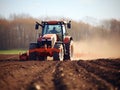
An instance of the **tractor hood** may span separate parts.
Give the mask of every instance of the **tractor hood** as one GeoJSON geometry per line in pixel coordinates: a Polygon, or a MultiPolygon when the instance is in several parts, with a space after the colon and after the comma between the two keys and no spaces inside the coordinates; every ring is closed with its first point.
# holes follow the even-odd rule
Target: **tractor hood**
{"type": "Polygon", "coordinates": [[[56,43],[57,39],[57,38],[56,34],[45,34],[44,36],[43,34],[42,41],[46,41],[47,40],[48,41],[52,41],[53,39],[56,43]]]}

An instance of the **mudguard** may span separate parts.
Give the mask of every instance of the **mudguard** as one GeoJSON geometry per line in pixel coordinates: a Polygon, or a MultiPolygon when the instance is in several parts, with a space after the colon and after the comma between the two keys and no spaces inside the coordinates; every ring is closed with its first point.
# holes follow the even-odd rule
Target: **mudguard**
{"type": "Polygon", "coordinates": [[[64,44],[65,44],[69,43],[72,39],[72,37],[70,36],[65,36],[64,41],[63,39],[64,44]]]}

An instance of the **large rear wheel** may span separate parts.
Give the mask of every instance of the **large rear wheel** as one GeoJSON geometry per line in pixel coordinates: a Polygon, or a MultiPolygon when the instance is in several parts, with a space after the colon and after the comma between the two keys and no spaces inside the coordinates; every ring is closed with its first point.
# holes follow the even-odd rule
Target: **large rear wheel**
{"type": "Polygon", "coordinates": [[[59,49],[60,52],[54,52],[53,55],[53,60],[58,61],[56,60],[63,61],[64,57],[64,52],[63,45],[61,44],[55,44],[54,48],[59,49]]]}
{"type": "Polygon", "coordinates": [[[65,44],[66,50],[66,54],[64,55],[64,59],[67,60],[72,60],[73,58],[74,49],[73,45],[73,41],[71,39],[70,43],[65,44]]]}

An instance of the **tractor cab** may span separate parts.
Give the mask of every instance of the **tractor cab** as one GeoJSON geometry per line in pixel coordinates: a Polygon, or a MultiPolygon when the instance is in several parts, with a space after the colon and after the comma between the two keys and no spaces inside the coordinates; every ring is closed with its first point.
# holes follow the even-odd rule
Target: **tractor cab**
{"type": "Polygon", "coordinates": [[[37,21],[36,24],[35,30],[36,28],[37,30],[39,26],[42,26],[42,36],[44,36],[46,34],[56,34],[58,39],[58,41],[63,41],[63,38],[64,40],[66,33],[67,35],[67,31],[66,28],[71,28],[71,23],[69,23],[71,22],[67,23],[63,21],[42,21],[42,22],[40,25],[37,21]]]}

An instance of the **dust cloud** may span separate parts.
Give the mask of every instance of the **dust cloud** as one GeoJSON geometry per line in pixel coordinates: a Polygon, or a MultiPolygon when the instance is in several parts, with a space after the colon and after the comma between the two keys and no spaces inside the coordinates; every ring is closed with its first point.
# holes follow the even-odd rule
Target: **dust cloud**
{"type": "Polygon", "coordinates": [[[120,42],[118,38],[118,40],[116,39],[103,39],[98,38],[94,39],[88,40],[83,40],[75,42],[74,43],[74,59],[81,59],[88,60],[92,59],[105,58],[120,58],[120,42]]]}

